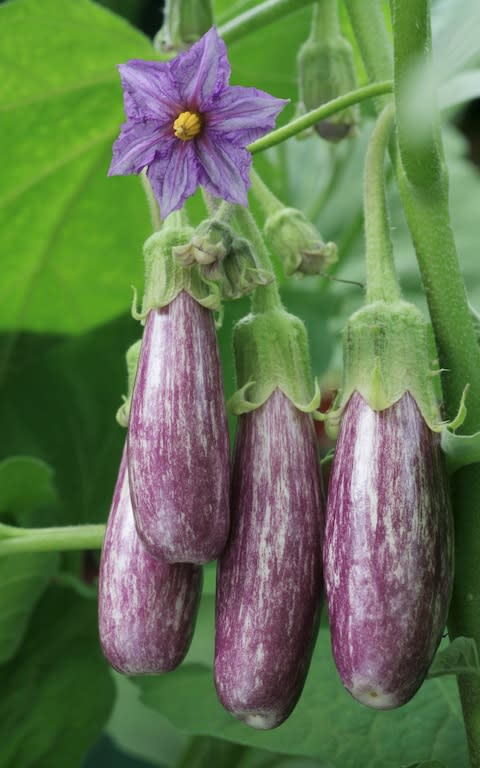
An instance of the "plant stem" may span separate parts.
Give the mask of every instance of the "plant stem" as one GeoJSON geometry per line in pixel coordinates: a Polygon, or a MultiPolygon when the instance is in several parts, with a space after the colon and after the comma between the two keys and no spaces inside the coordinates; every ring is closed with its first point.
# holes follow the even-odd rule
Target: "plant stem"
{"type": "MultiPolygon", "coordinates": [[[[467,430],[472,433],[480,428],[479,387],[480,365],[480,347],[476,342],[471,319],[466,317],[468,309],[449,220],[447,200],[447,177],[444,169],[440,136],[433,123],[429,146],[422,146],[422,160],[429,152],[439,174],[431,190],[428,169],[421,163],[426,174],[423,178],[414,156],[415,148],[410,147],[407,132],[411,135],[411,118],[406,115],[403,88],[407,86],[410,67],[430,53],[430,30],[428,0],[416,0],[406,3],[401,0],[393,0],[394,21],[397,128],[403,157],[392,157],[408,223],[415,245],[442,367],[448,370],[442,381],[447,412],[451,416],[456,411],[463,387],[469,382],[474,390],[468,398],[467,430]]],[[[449,621],[450,637],[465,635],[473,638],[480,646],[480,571],[478,567],[480,532],[480,466],[472,465],[457,472],[453,480],[456,541],[456,571],[449,621]]],[[[391,77],[392,68],[390,49],[379,4],[363,3],[356,0],[345,0],[347,8],[369,77],[376,79],[391,77]]],[[[472,768],[480,768],[480,681],[473,676],[465,677],[459,676],[459,685],[472,768]]]]}
{"type": "MultiPolygon", "coordinates": [[[[97,549],[102,547],[105,531],[105,525],[90,525],[55,527],[38,529],[18,529],[17,536],[13,538],[12,526],[4,526],[9,529],[8,537],[0,541],[0,555],[6,555],[30,552],[63,551],[72,550],[97,549]]],[[[3,525],[0,534],[5,534],[3,525]]]]}
{"type": "Polygon", "coordinates": [[[378,119],[370,140],[366,157],[364,191],[364,211],[366,246],[367,288],[367,303],[378,301],[393,302],[400,298],[400,290],[393,259],[393,248],[389,230],[388,214],[385,195],[385,156],[393,124],[395,113],[394,107],[391,103],[383,111],[378,119]]]}
{"type": "MultiPolygon", "coordinates": [[[[430,63],[431,38],[429,1],[419,0],[406,4],[400,0],[391,0],[394,24],[395,98],[397,106],[397,130],[402,172],[399,177],[401,192],[408,223],[412,234],[422,275],[439,352],[441,367],[447,369],[442,378],[447,412],[450,416],[454,414],[466,383],[470,384],[466,419],[462,429],[468,433],[480,430],[480,352],[461,274],[449,218],[448,199],[448,180],[436,109],[432,103],[427,123],[421,125],[420,140],[412,136],[412,121],[409,112],[409,98],[412,68],[427,57],[427,67],[430,63]]],[[[463,635],[472,637],[480,647],[480,570],[478,566],[480,534],[480,464],[460,469],[454,479],[454,502],[456,541],[456,572],[449,624],[450,637],[463,635]]],[[[458,680],[472,768],[480,768],[480,681],[475,676],[459,676],[458,680]]]]}
{"type": "MultiPolygon", "coordinates": [[[[383,80],[391,80],[393,76],[393,66],[391,46],[385,26],[381,0],[371,0],[367,2],[360,0],[344,0],[347,11],[361,52],[363,61],[370,81],[375,82],[383,80]]],[[[379,94],[375,102],[378,113],[391,100],[389,96],[379,94]]]]}
{"type": "Polygon", "coordinates": [[[315,3],[313,10],[310,39],[314,40],[327,41],[340,34],[340,30],[338,8],[337,0],[321,0],[315,3]]]}
{"type": "MultiPolygon", "coordinates": [[[[262,236],[252,215],[248,209],[241,206],[237,206],[235,217],[238,225],[243,231],[245,236],[252,244],[256,252],[259,259],[261,268],[269,272],[273,272],[273,266],[269,254],[262,236]]],[[[282,304],[276,280],[266,285],[259,285],[255,290],[252,297],[252,310],[254,313],[259,312],[264,312],[273,309],[281,308],[282,304]]]]}
{"type": "Polygon", "coordinates": [[[254,196],[257,200],[262,209],[262,210],[266,217],[274,213],[284,207],[284,206],[265,183],[252,166],[250,176],[252,184],[251,189],[254,196]]]}
{"type": "Polygon", "coordinates": [[[142,186],[144,190],[148,205],[153,232],[159,231],[162,226],[162,220],[160,215],[160,211],[158,203],[155,197],[150,183],[145,171],[143,171],[140,175],[142,186]]]}
{"type": "Polygon", "coordinates": [[[295,119],[286,125],[271,132],[251,143],[247,148],[252,154],[268,149],[309,128],[318,122],[331,116],[351,106],[367,99],[392,92],[393,84],[391,80],[388,80],[367,85],[336,98],[309,112],[295,119]]]}
{"type": "Polygon", "coordinates": [[[224,39],[226,43],[230,44],[264,26],[280,19],[284,16],[299,10],[311,4],[314,0],[265,0],[265,2],[261,3],[230,20],[220,27],[218,31],[220,36],[224,39]]]}

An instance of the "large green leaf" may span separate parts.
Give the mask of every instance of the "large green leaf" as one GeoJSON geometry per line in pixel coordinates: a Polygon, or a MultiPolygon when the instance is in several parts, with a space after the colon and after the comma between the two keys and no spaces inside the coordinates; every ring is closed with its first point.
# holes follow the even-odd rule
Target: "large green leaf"
{"type": "MultiPolygon", "coordinates": [[[[58,567],[59,559],[57,553],[30,553],[0,557],[0,664],[8,660],[16,653],[23,639],[31,613],[58,567]]],[[[2,521],[25,526],[41,526],[49,523],[52,518],[52,510],[58,501],[51,468],[40,461],[27,457],[16,457],[0,462],[0,517],[2,521]]]]}
{"type": "Polygon", "coordinates": [[[75,596],[70,590],[56,587],[49,590],[38,605],[32,620],[29,633],[18,655],[8,664],[0,667],[0,686],[2,693],[0,700],[0,768],[75,768],[79,766],[86,751],[97,739],[109,714],[113,699],[113,686],[110,674],[98,647],[95,603],[75,596]]]}
{"type": "Polygon", "coordinates": [[[138,179],[106,179],[112,143],[123,119],[121,90],[116,64],[132,57],[155,57],[149,41],[119,17],[86,0],[16,0],[0,7],[0,92],[0,139],[2,147],[2,172],[0,180],[0,222],[2,261],[2,280],[0,286],[0,328],[76,332],[102,322],[123,310],[129,302],[129,284],[141,279],[141,244],[149,232],[146,208],[138,179]]]}
{"type": "Polygon", "coordinates": [[[85,335],[51,343],[39,336],[29,338],[25,356],[21,355],[22,343],[1,392],[0,403],[0,421],[2,425],[2,443],[0,454],[28,453],[44,460],[54,468],[62,506],[56,523],[97,522],[105,520],[109,506],[125,434],[115,421],[115,413],[126,390],[126,371],[124,356],[126,349],[141,333],[140,325],[127,316],[85,335]],[[31,382],[35,382],[35,395],[32,396],[31,382]]]}
{"type": "Polygon", "coordinates": [[[190,654],[178,670],[161,678],[137,678],[135,682],[140,688],[143,702],[166,717],[179,729],[189,733],[211,735],[254,747],[259,747],[281,753],[315,758],[339,768],[382,768],[422,760],[441,759],[447,768],[455,768],[466,763],[466,751],[463,727],[455,680],[444,678],[428,681],[410,703],[396,711],[382,712],[370,710],[354,701],[342,687],[331,658],[329,632],[322,627],[313,661],[301,700],[289,720],[278,729],[268,732],[256,732],[233,719],[220,705],[215,694],[211,670],[213,618],[212,597],[203,598],[200,619],[190,654]]]}

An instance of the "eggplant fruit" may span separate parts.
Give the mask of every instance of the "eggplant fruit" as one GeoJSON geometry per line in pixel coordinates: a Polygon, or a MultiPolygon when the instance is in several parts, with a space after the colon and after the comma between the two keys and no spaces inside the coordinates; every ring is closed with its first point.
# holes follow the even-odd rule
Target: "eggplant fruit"
{"type": "Polygon", "coordinates": [[[218,557],[226,544],[229,528],[229,440],[221,370],[213,314],[182,290],[168,306],[150,310],[147,317],[131,404],[128,437],[128,457],[130,484],[137,531],[148,550],[154,555],[172,562],[204,563],[218,557]]]}
{"type": "Polygon", "coordinates": [[[324,573],[334,657],[342,682],[355,699],[373,708],[388,709],[403,705],[414,695],[424,679],[445,627],[452,586],[453,568],[453,532],[446,469],[438,435],[429,428],[412,396],[407,392],[386,410],[374,411],[356,390],[348,402],[343,413],[329,488],[324,553],[324,573]]]}
{"type": "Polygon", "coordinates": [[[147,552],[136,532],[130,496],[126,457],[124,450],[102,550],[99,579],[99,632],[103,653],[114,668],[127,675],[162,673],[172,670],[183,660],[191,642],[202,586],[202,571],[199,566],[188,564],[170,564],[162,559],[156,559],[147,552]]]}
{"type": "Polygon", "coordinates": [[[220,701],[234,716],[256,729],[269,729],[280,725],[292,711],[301,693],[309,666],[318,628],[322,587],[321,549],[323,530],[323,499],[312,416],[298,410],[280,390],[276,389],[264,404],[239,418],[232,482],[232,530],[226,550],[220,559],[217,575],[215,683],[220,701]]]}

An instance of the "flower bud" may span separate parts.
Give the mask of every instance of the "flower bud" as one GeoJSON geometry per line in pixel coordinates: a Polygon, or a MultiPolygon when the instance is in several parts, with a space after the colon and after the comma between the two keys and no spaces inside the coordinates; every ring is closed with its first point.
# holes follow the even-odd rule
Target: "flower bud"
{"type": "Polygon", "coordinates": [[[195,264],[206,266],[222,261],[230,251],[234,235],[230,225],[216,219],[206,219],[196,228],[189,243],[173,247],[173,254],[179,264],[185,267],[189,267],[195,264]]]}
{"type": "Polygon", "coordinates": [[[264,229],[265,235],[270,242],[272,249],[281,260],[287,275],[311,275],[320,274],[324,269],[337,260],[337,254],[336,245],[331,242],[325,244],[315,226],[306,218],[302,212],[294,208],[282,207],[268,216],[265,222],[264,229]]]}
{"type": "Polygon", "coordinates": [[[187,48],[202,37],[214,24],[213,12],[211,0],[167,0],[164,11],[164,23],[154,40],[154,46],[163,52],[177,52],[187,48]]]}
{"type": "MultiPolygon", "coordinates": [[[[349,92],[357,87],[352,48],[349,42],[339,34],[326,40],[308,39],[301,47],[298,55],[297,64],[299,79],[300,98],[308,112],[331,100],[349,92]]],[[[314,125],[316,130],[322,138],[333,141],[337,141],[352,135],[359,120],[358,105],[354,105],[314,125]]]]}

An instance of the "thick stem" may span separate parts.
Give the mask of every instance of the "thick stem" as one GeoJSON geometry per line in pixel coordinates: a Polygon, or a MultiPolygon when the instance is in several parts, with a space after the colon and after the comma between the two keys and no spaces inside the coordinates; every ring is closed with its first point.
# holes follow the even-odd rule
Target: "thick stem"
{"type": "MultiPolygon", "coordinates": [[[[362,56],[369,79],[373,82],[393,79],[393,65],[391,47],[385,26],[381,0],[345,0],[345,4],[362,56]]],[[[380,95],[376,100],[377,112],[381,110],[392,99],[388,96],[380,95]]]]}
{"type": "MultiPolygon", "coordinates": [[[[394,18],[396,98],[401,112],[397,116],[397,127],[410,178],[404,172],[399,157],[394,163],[403,203],[416,249],[442,367],[449,369],[443,381],[447,413],[454,414],[464,385],[469,381],[475,389],[469,396],[466,426],[470,433],[480,428],[480,416],[478,402],[478,380],[480,369],[480,348],[475,341],[472,322],[467,320],[465,292],[459,269],[449,218],[447,202],[446,175],[443,168],[440,138],[437,130],[432,131],[430,149],[434,147],[439,155],[431,154],[442,173],[431,190],[424,186],[406,137],[402,118],[404,106],[402,89],[408,81],[402,77],[430,51],[429,10],[427,0],[405,3],[400,0],[393,0],[394,18]]],[[[463,635],[473,637],[480,646],[480,571],[478,567],[480,532],[480,466],[474,465],[461,469],[454,477],[454,504],[456,535],[456,570],[449,628],[452,637],[463,635]]],[[[388,41],[379,8],[375,14],[370,4],[346,0],[346,4],[367,71],[372,79],[391,77],[391,61],[388,41]]],[[[480,681],[473,676],[458,679],[470,752],[471,766],[480,767],[480,681]]],[[[407,119],[406,130],[410,131],[411,121],[407,119]]]]}
{"type": "Polygon", "coordinates": [[[250,144],[247,148],[252,154],[268,149],[309,128],[321,121],[343,110],[348,107],[379,95],[391,93],[393,85],[391,80],[386,80],[368,85],[350,92],[330,101],[283,126],[269,133],[250,144]]]}
{"type": "Polygon", "coordinates": [[[283,203],[278,199],[262,179],[252,166],[250,173],[251,182],[252,182],[251,190],[254,196],[261,207],[264,214],[267,217],[284,207],[283,203]]]}
{"type": "Polygon", "coordinates": [[[315,3],[313,10],[310,39],[322,41],[332,39],[340,33],[340,29],[338,9],[338,5],[337,0],[321,0],[315,3]]]}
{"type": "MultiPolygon", "coordinates": [[[[238,225],[243,232],[245,236],[252,244],[257,254],[261,268],[268,272],[273,272],[273,266],[262,236],[250,211],[246,208],[238,206],[236,211],[235,218],[238,225]]],[[[266,285],[257,286],[252,297],[252,312],[259,313],[274,309],[281,308],[282,304],[276,280],[266,285]]]]}
{"type": "MultiPolygon", "coordinates": [[[[57,527],[38,529],[18,529],[17,536],[13,537],[11,525],[4,528],[9,528],[8,537],[0,541],[0,555],[7,555],[30,552],[64,551],[71,550],[98,549],[102,547],[105,531],[105,525],[88,525],[57,527]]],[[[0,529],[0,535],[7,532],[0,529]]]]}
{"type": "Polygon", "coordinates": [[[393,302],[400,298],[400,290],[393,259],[393,248],[390,236],[388,214],[385,195],[385,156],[393,124],[395,113],[394,107],[391,103],[384,110],[378,119],[370,140],[366,158],[364,190],[367,282],[367,303],[378,301],[393,302]]]}
{"type": "Polygon", "coordinates": [[[314,0],[265,0],[265,1],[235,17],[220,27],[218,31],[220,35],[228,45],[268,24],[278,20],[284,16],[300,9],[312,3],[314,0]]]}

